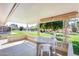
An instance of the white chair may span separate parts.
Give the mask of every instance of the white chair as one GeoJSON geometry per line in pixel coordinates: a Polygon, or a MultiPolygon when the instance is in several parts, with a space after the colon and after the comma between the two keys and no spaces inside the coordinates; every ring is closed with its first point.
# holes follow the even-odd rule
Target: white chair
{"type": "Polygon", "coordinates": [[[43,46],[41,50],[41,56],[43,56],[43,52],[47,52],[50,57],[51,52],[50,54],[50,46],[52,45],[48,44],[42,44],[43,46]]]}
{"type": "Polygon", "coordinates": [[[57,45],[57,39],[55,37],[51,37],[50,40],[50,41],[52,48],[53,52],[51,53],[56,53],[56,50],[55,49],[57,45]]]}

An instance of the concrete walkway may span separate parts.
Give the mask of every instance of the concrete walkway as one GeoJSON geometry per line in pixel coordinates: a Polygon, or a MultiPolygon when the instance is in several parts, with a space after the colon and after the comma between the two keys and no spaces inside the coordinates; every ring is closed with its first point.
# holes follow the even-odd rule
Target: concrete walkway
{"type": "Polygon", "coordinates": [[[0,56],[35,56],[36,54],[36,46],[30,42],[26,41],[25,42],[23,41],[19,41],[17,42],[12,43],[3,45],[0,46],[0,56]]]}

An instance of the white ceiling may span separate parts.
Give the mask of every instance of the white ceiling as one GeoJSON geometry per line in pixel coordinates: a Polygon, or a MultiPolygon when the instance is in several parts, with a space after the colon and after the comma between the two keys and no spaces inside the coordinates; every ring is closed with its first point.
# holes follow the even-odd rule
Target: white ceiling
{"type": "Polygon", "coordinates": [[[5,21],[5,20],[9,13],[13,5],[14,4],[11,4],[7,3],[9,4],[5,3],[0,3],[0,25],[2,25],[5,21]]]}
{"type": "MultiPolygon", "coordinates": [[[[18,22],[23,23],[27,23],[25,24],[30,23],[39,23],[39,21],[42,17],[43,18],[51,16],[55,16],[61,14],[67,13],[73,11],[78,11],[79,13],[79,4],[75,3],[27,3],[23,4],[21,3],[16,9],[13,13],[9,18],[8,21],[18,22]]],[[[4,16],[2,15],[5,14],[5,15],[8,14],[9,9],[11,8],[11,4],[0,4],[0,14],[1,16],[0,17],[6,17],[4,16]]]]}

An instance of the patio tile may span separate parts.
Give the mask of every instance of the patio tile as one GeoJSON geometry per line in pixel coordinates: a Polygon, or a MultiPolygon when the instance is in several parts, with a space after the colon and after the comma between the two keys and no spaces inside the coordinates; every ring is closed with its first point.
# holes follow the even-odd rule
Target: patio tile
{"type": "Polygon", "coordinates": [[[35,56],[36,54],[36,46],[33,45],[29,42],[23,42],[23,43],[10,47],[3,49],[0,50],[0,56],[35,56]]]}

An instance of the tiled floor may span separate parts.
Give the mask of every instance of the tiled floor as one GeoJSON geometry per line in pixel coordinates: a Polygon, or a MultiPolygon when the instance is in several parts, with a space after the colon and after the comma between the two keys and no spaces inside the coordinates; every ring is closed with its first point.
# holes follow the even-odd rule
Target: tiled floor
{"type": "Polygon", "coordinates": [[[16,42],[16,43],[11,44],[11,43],[8,45],[7,44],[5,46],[2,46],[2,49],[0,49],[0,56],[35,56],[36,55],[36,46],[30,42],[20,42],[20,44],[16,42]],[[17,43],[17,44],[16,44],[17,43]]]}

